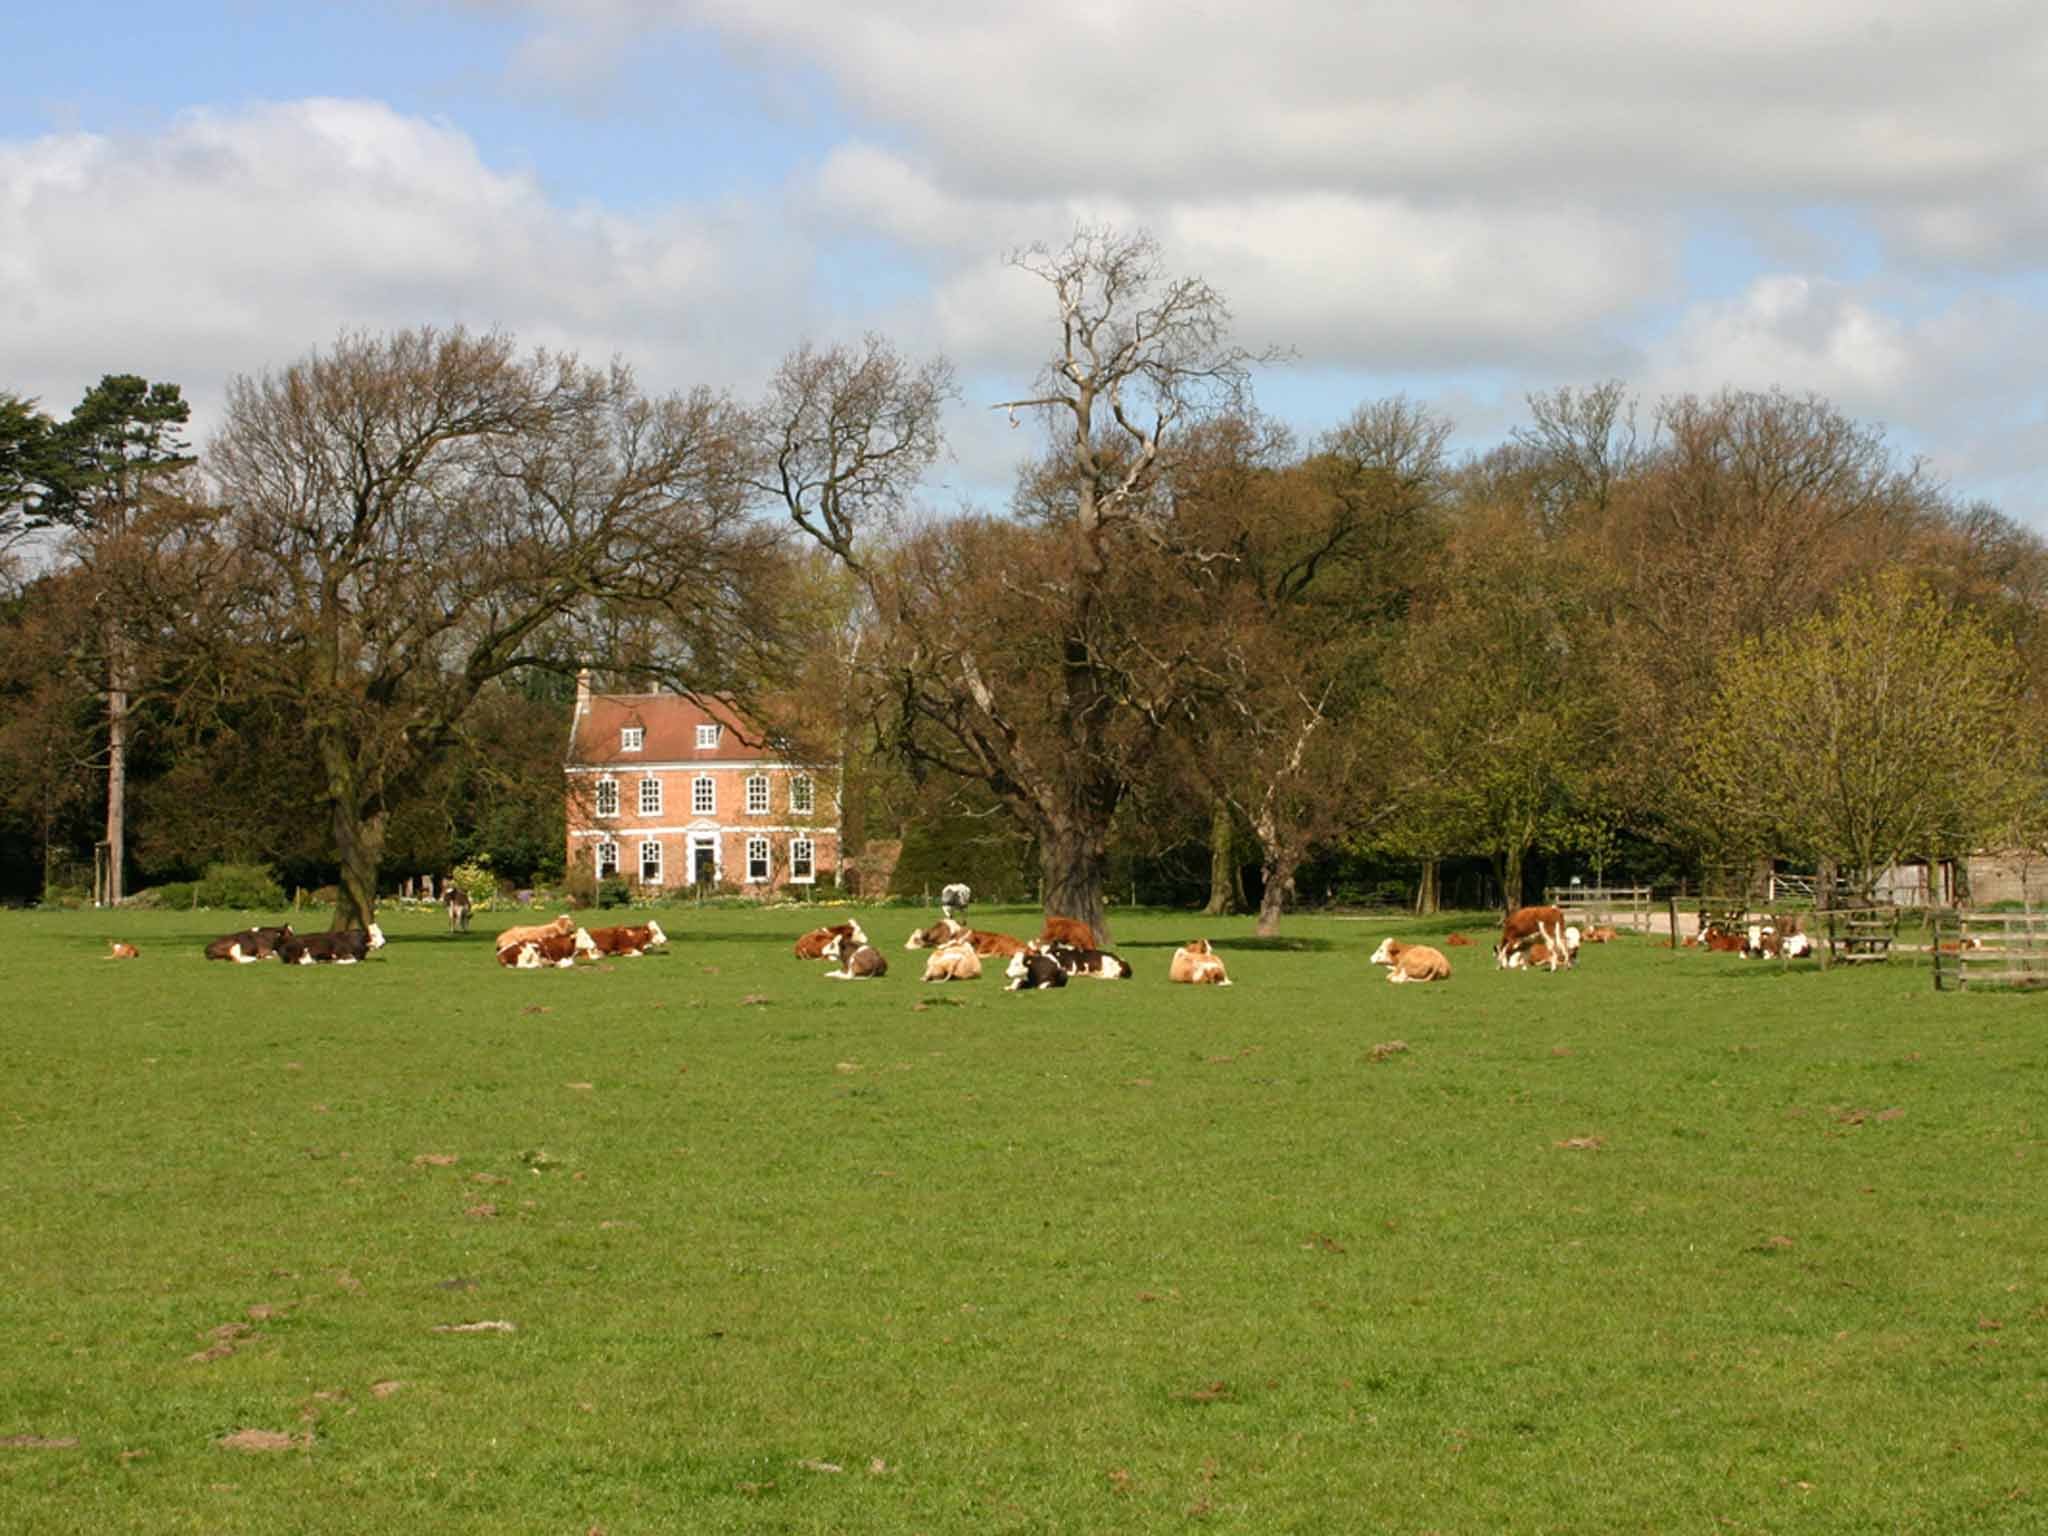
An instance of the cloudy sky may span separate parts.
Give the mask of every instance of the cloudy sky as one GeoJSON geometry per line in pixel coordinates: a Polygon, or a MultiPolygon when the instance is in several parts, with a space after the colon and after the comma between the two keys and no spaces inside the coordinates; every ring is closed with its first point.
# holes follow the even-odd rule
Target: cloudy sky
{"type": "Polygon", "coordinates": [[[631,362],[650,388],[711,384],[750,397],[790,346],[885,331],[909,353],[950,355],[966,392],[932,499],[999,495],[1021,441],[984,407],[1027,384],[1055,336],[1043,286],[1004,263],[1020,244],[1063,241],[1079,221],[1150,227],[1176,270],[1204,275],[1232,301],[1239,341],[1295,356],[1257,380],[1260,403],[1310,437],[1367,399],[1402,391],[1454,417],[1467,446],[1487,446],[1523,419],[1526,393],[1620,377],[1646,400],[1727,386],[1819,392],[1931,463],[1954,486],[2048,533],[2048,6],[2037,0],[1353,0],[1349,3],[1059,0],[1004,6],[925,0],[358,0],[339,4],[101,2],[20,7],[7,26],[8,90],[0,95],[0,387],[35,395],[56,415],[110,370],[182,382],[206,431],[229,377],[287,363],[346,329],[458,322],[631,362]]]}

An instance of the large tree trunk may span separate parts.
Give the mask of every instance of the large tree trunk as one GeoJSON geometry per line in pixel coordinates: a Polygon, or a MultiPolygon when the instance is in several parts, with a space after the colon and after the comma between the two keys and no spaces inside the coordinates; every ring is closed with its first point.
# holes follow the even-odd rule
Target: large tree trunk
{"type": "Polygon", "coordinates": [[[1061,818],[1040,831],[1039,844],[1044,891],[1043,903],[1046,915],[1071,917],[1087,923],[1105,948],[1111,940],[1104,897],[1107,868],[1107,827],[1091,827],[1074,818],[1061,818]]]}
{"type": "Polygon", "coordinates": [[[1283,911],[1292,897],[1294,889],[1294,874],[1300,860],[1290,858],[1280,861],[1266,860],[1263,871],[1265,879],[1256,930],[1257,936],[1264,938],[1277,936],[1283,911]]]}
{"type": "Polygon", "coordinates": [[[1426,857],[1422,860],[1416,907],[1417,915],[1435,915],[1441,910],[1441,861],[1434,857],[1426,857]]]}
{"type": "Polygon", "coordinates": [[[334,806],[333,831],[339,869],[336,910],[333,925],[335,929],[366,929],[374,919],[379,864],[385,835],[385,818],[383,812],[367,813],[352,803],[337,801],[334,806]]]}
{"type": "Polygon", "coordinates": [[[129,729],[129,681],[119,653],[120,637],[110,625],[108,635],[109,657],[108,722],[109,728],[108,789],[105,835],[108,851],[105,899],[109,907],[118,906],[124,896],[126,755],[129,729]]]}
{"type": "Polygon", "coordinates": [[[1500,855],[1500,865],[1504,910],[1511,913],[1523,906],[1523,868],[1526,849],[1518,842],[1512,842],[1500,855]]]}
{"type": "Polygon", "coordinates": [[[1213,804],[1210,834],[1211,869],[1209,898],[1202,915],[1214,917],[1236,911],[1236,883],[1238,874],[1234,852],[1234,831],[1232,815],[1227,801],[1219,797],[1213,804]]]}

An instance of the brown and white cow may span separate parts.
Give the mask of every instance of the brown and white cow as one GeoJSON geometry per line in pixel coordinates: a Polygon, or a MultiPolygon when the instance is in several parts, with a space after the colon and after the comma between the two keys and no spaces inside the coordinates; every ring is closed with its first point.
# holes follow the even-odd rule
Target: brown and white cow
{"type": "Polygon", "coordinates": [[[110,953],[101,958],[114,960],[139,958],[139,952],[134,945],[120,941],[110,940],[110,953]]]}
{"type": "Polygon", "coordinates": [[[850,938],[855,945],[864,945],[869,941],[857,922],[851,922],[810,930],[796,941],[794,952],[797,959],[829,958],[828,951],[835,940],[843,936],[850,938]]]}
{"type": "Polygon", "coordinates": [[[498,949],[497,958],[500,965],[524,969],[549,967],[570,968],[580,954],[596,959],[600,953],[589,931],[573,925],[569,933],[547,932],[498,949]]]}
{"type": "Polygon", "coordinates": [[[1099,941],[1090,925],[1080,920],[1068,917],[1047,915],[1037,943],[1041,949],[1056,944],[1065,944],[1081,949],[1094,949],[1099,947],[1099,941]]]}
{"type": "Polygon", "coordinates": [[[1389,983],[1423,982],[1450,979],[1451,968],[1447,958],[1439,951],[1431,947],[1387,938],[1375,951],[1369,963],[1389,966],[1389,983]]]}
{"type": "Polygon", "coordinates": [[[551,935],[570,935],[574,933],[578,925],[570,915],[562,914],[546,924],[516,926],[503,931],[497,936],[494,947],[498,951],[516,947],[530,940],[538,940],[551,935]]]}
{"type": "Polygon", "coordinates": [[[930,948],[935,949],[949,943],[965,938],[970,932],[968,926],[949,917],[944,917],[927,928],[913,931],[906,940],[904,947],[907,951],[930,948]]]}
{"type": "Polygon", "coordinates": [[[961,981],[979,979],[982,973],[981,959],[970,943],[960,940],[938,946],[927,960],[922,980],[928,982],[961,981]]]}
{"type": "Polygon", "coordinates": [[[450,932],[468,932],[473,911],[472,899],[463,887],[450,882],[445,889],[443,900],[450,932]]]}
{"type": "Polygon", "coordinates": [[[839,968],[826,973],[828,979],[875,979],[887,975],[887,961],[880,951],[863,940],[856,940],[851,935],[843,934],[833,939],[824,956],[838,963],[839,968]]]}
{"type": "Polygon", "coordinates": [[[1222,959],[1214,953],[1206,939],[1196,939],[1175,950],[1170,963],[1169,982],[1202,985],[1231,986],[1222,959]]]}
{"type": "Polygon", "coordinates": [[[966,936],[966,940],[980,956],[1008,958],[1022,952],[1026,946],[1024,942],[1011,936],[990,931],[970,930],[966,936]]]}
{"type": "Polygon", "coordinates": [[[1544,963],[1553,971],[1561,964],[1569,966],[1575,963],[1576,935],[1571,943],[1566,942],[1566,923],[1562,910],[1555,906],[1526,906],[1516,910],[1506,918],[1495,949],[1497,966],[1510,969],[1513,957],[1539,942],[1546,950],[1544,963]]]}
{"type": "Polygon", "coordinates": [[[647,924],[589,929],[588,933],[596,952],[602,955],[622,958],[642,956],[647,950],[665,946],[668,941],[657,921],[651,920],[647,924]]]}

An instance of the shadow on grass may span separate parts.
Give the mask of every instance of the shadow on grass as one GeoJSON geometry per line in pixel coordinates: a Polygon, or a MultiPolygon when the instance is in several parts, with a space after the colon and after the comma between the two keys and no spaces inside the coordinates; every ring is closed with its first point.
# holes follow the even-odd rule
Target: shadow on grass
{"type": "MultiPolygon", "coordinates": [[[[1211,942],[1221,953],[1260,952],[1306,953],[1335,951],[1341,947],[1336,941],[1320,938],[1278,936],[1269,938],[1233,938],[1211,942]]],[[[1175,950],[1189,940],[1140,940],[1114,945],[1115,950],[1175,950]]]]}

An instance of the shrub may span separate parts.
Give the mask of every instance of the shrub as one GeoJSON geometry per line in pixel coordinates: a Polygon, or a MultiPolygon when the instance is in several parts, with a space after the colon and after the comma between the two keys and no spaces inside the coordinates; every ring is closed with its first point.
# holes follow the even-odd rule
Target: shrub
{"type": "Polygon", "coordinates": [[[596,905],[601,909],[630,906],[631,901],[631,888],[624,878],[609,877],[596,884],[596,905]]]}
{"type": "Polygon", "coordinates": [[[195,904],[204,907],[272,910],[286,906],[285,894],[275,875],[267,865],[215,863],[207,866],[194,894],[195,904]]]}
{"type": "Polygon", "coordinates": [[[473,859],[457,864],[449,877],[469,895],[474,910],[487,911],[493,909],[498,892],[497,881],[488,857],[481,855],[473,859]]]}

